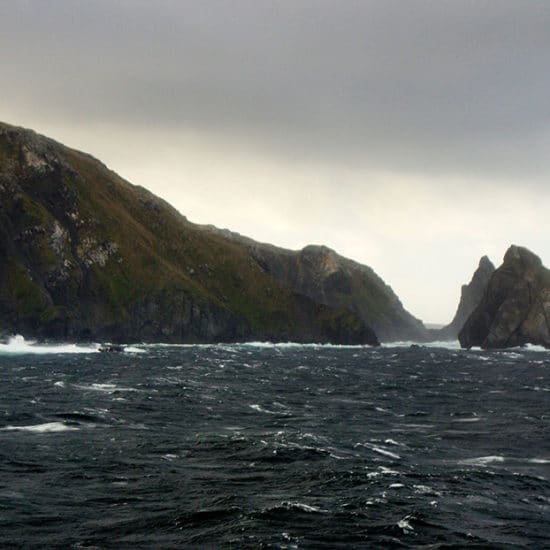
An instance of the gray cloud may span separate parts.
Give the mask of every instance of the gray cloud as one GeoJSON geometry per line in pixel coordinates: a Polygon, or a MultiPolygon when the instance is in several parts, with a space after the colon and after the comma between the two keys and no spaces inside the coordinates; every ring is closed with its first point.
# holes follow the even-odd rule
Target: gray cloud
{"type": "Polygon", "coordinates": [[[412,312],[429,321],[447,322],[454,312],[461,283],[468,281],[480,255],[488,253],[497,263],[511,241],[534,248],[548,263],[550,144],[550,3],[536,0],[269,0],[98,0],[0,1],[0,61],[2,85],[0,120],[29,126],[97,156],[127,178],[163,196],[194,221],[225,226],[257,238],[292,248],[319,241],[375,268],[392,285],[412,312]]]}
{"type": "Polygon", "coordinates": [[[5,102],[23,103],[57,116],[107,121],[138,127],[192,127],[253,140],[272,150],[310,158],[330,156],[343,162],[357,159],[377,168],[434,173],[452,173],[542,180],[548,175],[550,102],[550,6],[545,2],[489,1],[304,1],[264,2],[253,1],[157,2],[37,2],[3,3],[0,7],[0,59],[8,86],[3,92],[5,102]]]}

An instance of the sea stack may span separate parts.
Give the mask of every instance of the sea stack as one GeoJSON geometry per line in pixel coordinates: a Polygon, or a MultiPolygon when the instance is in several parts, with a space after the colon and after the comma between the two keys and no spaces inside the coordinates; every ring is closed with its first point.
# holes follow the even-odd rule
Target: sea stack
{"type": "Polygon", "coordinates": [[[446,340],[456,340],[461,329],[474,310],[483,298],[490,279],[495,270],[494,265],[487,256],[483,256],[480,260],[478,266],[469,283],[462,286],[459,304],[455,315],[452,321],[447,325],[438,331],[434,331],[434,335],[437,339],[446,340]]]}
{"type": "Polygon", "coordinates": [[[462,347],[467,348],[478,346],[487,349],[504,348],[524,345],[528,343],[541,345],[550,349],[550,271],[544,267],[539,257],[524,247],[512,245],[507,251],[502,264],[492,275],[483,298],[467,320],[459,335],[459,340],[462,347]]]}

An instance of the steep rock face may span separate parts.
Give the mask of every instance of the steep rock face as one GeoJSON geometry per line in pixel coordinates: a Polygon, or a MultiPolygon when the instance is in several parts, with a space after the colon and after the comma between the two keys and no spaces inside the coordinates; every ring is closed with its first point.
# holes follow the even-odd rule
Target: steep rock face
{"type": "Polygon", "coordinates": [[[406,311],[392,289],[369,267],[358,263],[339,255],[328,247],[310,245],[299,251],[292,251],[256,242],[241,235],[209,226],[204,227],[212,232],[223,235],[246,248],[263,271],[297,292],[329,306],[350,309],[360,316],[376,333],[382,341],[408,340],[423,341],[428,339],[428,331],[421,322],[406,311]]]}
{"type": "Polygon", "coordinates": [[[459,304],[455,315],[450,324],[437,331],[432,331],[435,338],[443,340],[456,340],[461,329],[464,325],[466,321],[481,301],[485,293],[487,286],[492,275],[495,270],[495,267],[487,256],[483,256],[480,260],[479,264],[470,282],[466,285],[462,286],[459,304]]]}
{"type": "Polygon", "coordinates": [[[480,346],[484,348],[506,348],[531,343],[550,347],[550,271],[543,266],[540,258],[525,248],[512,245],[506,253],[502,264],[492,275],[483,298],[466,322],[459,334],[459,340],[462,347],[480,346]]]}
{"type": "Polygon", "coordinates": [[[0,334],[17,332],[30,336],[59,339],[190,342],[234,341],[255,339],[377,344],[375,333],[353,311],[326,306],[296,292],[263,271],[245,249],[220,235],[215,235],[189,222],[168,204],[142,188],[131,185],[94,158],[27,130],[0,123],[0,334]]]}

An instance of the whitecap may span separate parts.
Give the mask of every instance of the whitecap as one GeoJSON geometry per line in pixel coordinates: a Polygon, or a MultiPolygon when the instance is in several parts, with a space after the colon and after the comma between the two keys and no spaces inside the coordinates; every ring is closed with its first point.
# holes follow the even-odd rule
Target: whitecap
{"type": "Polygon", "coordinates": [[[418,484],[413,486],[414,490],[415,493],[419,494],[430,495],[441,496],[441,493],[433,489],[432,487],[425,485],[418,484]]]}
{"type": "Polygon", "coordinates": [[[6,431],[25,431],[37,433],[48,433],[79,430],[74,426],[69,426],[61,422],[50,422],[37,425],[17,426],[6,426],[0,429],[6,431]]]}
{"type": "Polygon", "coordinates": [[[515,352],[501,352],[502,354],[503,355],[509,358],[516,359],[518,359],[523,357],[521,353],[515,352]]]}
{"type": "MultiPolygon", "coordinates": [[[[335,459],[338,460],[348,460],[352,458],[352,457],[345,456],[341,456],[331,452],[329,455],[330,457],[335,459]]],[[[321,448],[321,450],[325,450],[323,449],[321,448]]]]}
{"type": "Polygon", "coordinates": [[[141,391],[134,388],[118,386],[114,384],[110,383],[93,383],[90,385],[75,385],[76,388],[84,390],[92,391],[96,391],[103,392],[111,394],[118,391],[121,392],[137,392],[141,391]]]}
{"type": "Polygon", "coordinates": [[[382,343],[382,348],[409,348],[412,346],[420,346],[424,348],[440,348],[452,350],[460,350],[461,348],[460,344],[457,339],[456,341],[433,341],[429,342],[407,341],[399,341],[382,343]]]}
{"type": "Polygon", "coordinates": [[[165,454],[161,456],[165,460],[171,461],[176,459],[180,456],[176,454],[167,453],[169,454],[165,454]]]}
{"type": "Polygon", "coordinates": [[[254,410],[258,412],[262,412],[262,413],[275,415],[284,416],[288,416],[291,414],[290,413],[282,411],[273,411],[266,409],[262,407],[258,404],[249,404],[249,407],[254,410]]]}
{"type": "Polygon", "coordinates": [[[399,446],[403,447],[404,445],[404,444],[392,439],[386,439],[384,442],[385,444],[389,444],[397,446],[399,446]]]}
{"type": "Polygon", "coordinates": [[[239,348],[280,349],[306,348],[307,349],[346,349],[369,350],[369,352],[376,349],[371,346],[363,344],[341,344],[319,343],[280,342],[271,342],[253,341],[251,342],[244,342],[229,344],[181,344],[169,343],[139,344],[143,348],[178,348],[219,349],[233,353],[235,353],[239,348]]]}
{"type": "Polygon", "coordinates": [[[412,526],[410,522],[411,519],[414,519],[412,515],[408,515],[404,517],[404,518],[397,522],[397,526],[401,529],[402,529],[405,534],[409,533],[414,532],[414,528],[412,526]]]}
{"type": "Polygon", "coordinates": [[[401,459],[401,457],[397,454],[390,451],[382,447],[367,443],[357,443],[354,447],[361,446],[365,447],[375,452],[391,458],[397,459],[401,459]]]}
{"type": "Polygon", "coordinates": [[[123,350],[126,353],[132,353],[137,354],[142,353],[146,353],[146,350],[133,346],[125,346],[123,350]]]}
{"type": "Polygon", "coordinates": [[[303,504],[305,503],[285,501],[280,505],[285,508],[298,509],[310,513],[325,513],[328,511],[311,505],[303,504]]]}
{"type": "Polygon", "coordinates": [[[232,344],[227,347],[263,348],[286,348],[293,349],[291,348],[328,349],[369,349],[371,346],[360,344],[356,345],[350,344],[311,343],[285,342],[267,342],[256,341],[252,342],[247,342],[232,344]]]}
{"type": "Polygon", "coordinates": [[[258,404],[249,404],[249,407],[254,410],[258,412],[260,412],[268,414],[278,414],[276,413],[263,408],[258,404]]]}
{"type": "Polygon", "coordinates": [[[22,335],[15,335],[9,339],[7,343],[0,343],[0,354],[65,354],[96,353],[100,350],[98,344],[82,345],[72,344],[68,343],[64,344],[39,344],[31,340],[26,340],[22,335]]]}
{"type": "Polygon", "coordinates": [[[384,475],[400,475],[401,472],[382,466],[379,466],[380,473],[384,475]]]}
{"type": "Polygon", "coordinates": [[[480,466],[485,466],[492,463],[501,463],[505,461],[505,457],[496,455],[487,456],[465,459],[458,462],[463,465],[480,466]]]}
{"type": "Polygon", "coordinates": [[[543,346],[531,344],[527,344],[525,347],[525,349],[529,351],[544,352],[548,352],[549,350],[550,349],[546,348],[543,346]]]}
{"type": "Polygon", "coordinates": [[[395,453],[379,447],[373,446],[371,449],[375,452],[396,459],[400,459],[401,457],[395,453]]]}

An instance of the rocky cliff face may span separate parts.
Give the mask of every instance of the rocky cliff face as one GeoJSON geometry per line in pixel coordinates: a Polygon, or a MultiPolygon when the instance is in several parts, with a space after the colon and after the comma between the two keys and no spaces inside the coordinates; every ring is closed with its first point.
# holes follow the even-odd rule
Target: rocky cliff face
{"type": "Polygon", "coordinates": [[[462,347],[502,348],[523,345],[529,343],[550,347],[550,271],[543,266],[540,258],[525,248],[512,245],[506,253],[502,264],[492,275],[483,298],[466,322],[459,334],[459,340],[462,347]]]}
{"type": "Polygon", "coordinates": [[[456,340],[460,331],[469,317],[481,301],[485,293],[487,286],[492,275],[495,270],[494,266],[487,256],[483,256],[480,260],[479,264],[470,282],[466,285],[462,286],[459,304],[455,315],[450,324],[437,331],[432,331],[434,338],[442,340],[456,340]]]}
{"type": "Polygon", "coordinates": [[[423,341],[428,339],[428,332],[422,323],[405,310],[400,301],[393,291],[371,268],[341,256],[328,247],[310,245],[299,251],[292,251],[257,242],[226,230],[220,230],[210,226],[204,226],[207,230],[224,236],[243,246],[262,270],[283,284],[287,285],[296,292],[328,306],[352,310],[366,323],[371,326],[382,341],[408,340],[423,341]]]}
{"type": "Polygon", "coordinates": [[[243,246],[189,222],[169,205],[142,188],[131,185],[95,159],[28,130],[0,123],[0,332],[18,332],[29,336],[58,339],[187,342],[235,341],[255,339],[377,344],[376,335],[360,316],[349,309],[329,306],[302,294],[266,272],[243,246]]]}

